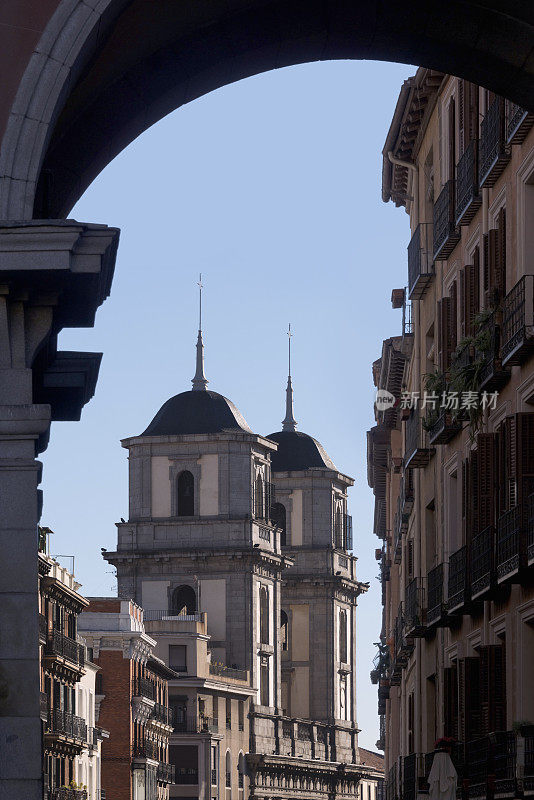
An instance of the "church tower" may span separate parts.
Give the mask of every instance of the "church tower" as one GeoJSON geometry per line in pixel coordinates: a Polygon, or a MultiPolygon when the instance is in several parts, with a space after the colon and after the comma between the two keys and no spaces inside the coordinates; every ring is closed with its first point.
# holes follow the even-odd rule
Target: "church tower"
{"type": "Polygon", "coordinates": [[[356,580],[356,558],[349,553],[352,548],[352,521],[347,512],[347,491],[355,481],[338,470],[319,442],[307,434],[298,432],[293,410],[293,394],[291,374],[291,332],[289,328],[289,372],[286,393],[286,413],[281,431],[269,434],[268,439],[278,444],[277,450],[271,454],[271,467],[276,499],[272,515],[281,530],[282,553],[290,557],[294,564],[283,575],[281,626],[282,660],[282,710],[288,716],[328,722],[336,726],[336,759],[357,762],[356,685],[356,603],[358,595],[368,587],[356,580]]]}
{"type": "Polygon", "coordinates": [[[206,612],[212,662],[250,673],[251,684],[258,690],[254,701],[274,713],[280,711],[280,653],[275,620],[280,618],[280,574],[285,560],[280,547],[280,532],[270,523],[271,489],[270,456],[277,446],[264,437],[253,433],[232,401],[208,389],[204,371],[204,349],[200,324],[196,352],[196,370],[191,389],[167,400],[143,433],[121,441],[129,454],[129,520],[118,524],[118,552],[104,555],[117,568],[118,596],[133,599],[142,606],[148,619],[161,615],[206,612]]]}

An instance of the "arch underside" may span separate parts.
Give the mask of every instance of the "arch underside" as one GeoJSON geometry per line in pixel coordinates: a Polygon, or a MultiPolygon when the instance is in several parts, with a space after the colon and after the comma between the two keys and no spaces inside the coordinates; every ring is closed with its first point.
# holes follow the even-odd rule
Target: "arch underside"
{"type": "MultiPolygon", "coordinates": [[[[434,0],[378,0],[369,3],[350,0],[244,0],[180,2],[173,0],[92,0],[95,9],[75,26],[82,0],[62,0],[63,20],[56,20],[57,34],[44,33],[42,48],[49,71],[57,70],[56,79],[43,85],[42,69],[28,77],[25,94],[29,96],[27,113],[12,115],[3,145],[14,149],[2,158],[7,165],[2,216],[12,218],[64,218],[97,174],[140,133],[176,108],[218,87],[268,70],[306,62],[335,59],[373,59],[416,64],[465,77],[534,110],[534,8],[530,4],[501,0],[441,2],[434,0]],[[67,33],[73,41],[62,65],[57,59],[57,48],[67,33]],[[65,13],[72,6],[71,18],[65,13]]],[[[24,110],[19,96],[17,111],[24,110]]]]}

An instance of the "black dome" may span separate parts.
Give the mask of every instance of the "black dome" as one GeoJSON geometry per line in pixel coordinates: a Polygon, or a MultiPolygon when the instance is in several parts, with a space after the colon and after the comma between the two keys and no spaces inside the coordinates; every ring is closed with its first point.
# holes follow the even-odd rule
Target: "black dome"
{"type": "Polygon", "coordinates": [[[252,432],[240,412],[230,400],[216,392],[204,390],[191,390],[177,395],[171,398],[163,405],[147,428],[140,436],[169,436],[173,435],[217,433],[227,429],[239,429],[250,433],[252,432]]]}
{"type": "Polygon", "coordinates": [[[282,431],[270,434],[266,437],[278,444],[278,450],[271,454],[271,467],[273,472],[300,471],[312,468],[320,468],[337,469],[319,442],[305,433],[293,431],[282,431]]]}

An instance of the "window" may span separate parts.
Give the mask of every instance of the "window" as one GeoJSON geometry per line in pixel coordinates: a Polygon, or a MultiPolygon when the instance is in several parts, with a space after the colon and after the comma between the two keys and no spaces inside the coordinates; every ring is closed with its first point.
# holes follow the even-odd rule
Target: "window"
{"type": "Polygon", "coordinates": [[[232,725],[232,708],[231,699],[227,697],[226,702],[226,727],[227,729],[231,729],[232,725]]]}
{"type": "Polygon", "coordinates": [[[169,664],[170,668],[178,672],[187,672],[187,645],[169,645],[169,664]]]}
{"type": "Polygon", "coordinates": [[[175,697],[177,696],[169,698],[169,703],[172,713],[174,728],[176,732],[187,731],[187,697],[183,696],[175,697]]]}
{"type": "Polygon", "coordinates": [[[244,731],[245,706],[245,701],[239,699],[238,704],[238,727],[240,731],[244,731]]]}
{"type": "Polygon", "coordinates": [[[226,777],[225,784],[226,788],[231,788],[231,757],[230,752],[231,751],[227,750],[226,755],[226,777]]]}
{"type": "Polygon", "coordinates": [[[269,660],[267,656],[262,656],[260,664],[260,704],[264,706],[269,706],[269,660]]]}
{"type": "Polygon", "coordinates": [[[281,618],[280,635],[282,651],[288,651],[288,615],[283,609],[281,612],[281,618]]]}
{"type": "Polygon", "coordinates": [[[270,515],[272,524],[281,530],[281,546],[286,546],[286,508],[280,503],[274,503],[271,507],[270,515]]]}
{"type": "Polygon", "coordinates": [[[260,519],[264,519],[264,497],[263,480],[261,474],[258,473],[255,480],[254,505],[254,514],[256,518],[260,519]]]}
{"type": "Polygon", "coordinates": [[[178,501],[177,506],[177,512],[178,516],[194,516],[194,477],[190,471],[184,471],[179,474],[177,481],[177,497],[178,501]]]}
{"type": "Polygon", "coordinates": [[[260,641],[264,644],[269,644],[269,597],[267,588],[261,585],[260,590],[260,641]]]}
{"type": "Polygon", "coordinates": [[[346,611],[342,610],[339,616],[339,658],[340,662],[344,663],[348,663],[347,650],[347,615],[346,611]]]}
{"type": "Polygon", "coordinates": [[[184,585],[175,589],[172,595],[172,608],[171,610],[174,615],[181,615],[179,614],[191,615],[196,613],[196,595],[194,589],[190,586],[184,585]]]}
{"type": "Polygon", "coordinates": [[[243,790],[244,786],[245,762],[244,754],[240,752],[238,760],[238,788],[243,790]]]}
{"type": "Polygon", "coordinates": [[[217,746],[212,746],[211,751],[211,785],[216,787],[217,783],[217,777],[218,771],[217,767],[218,757],[218,753],[217,746]]]}

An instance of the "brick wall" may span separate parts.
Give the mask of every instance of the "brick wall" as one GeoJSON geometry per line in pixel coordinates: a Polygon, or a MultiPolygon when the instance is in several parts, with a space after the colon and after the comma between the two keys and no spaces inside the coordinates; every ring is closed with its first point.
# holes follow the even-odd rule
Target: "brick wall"
{"type": "Polygon", "coordinates": [[[96,661],[102,670],[102,688],[104,699],[101,704],[98,725],[110,732],[110,738],[102,742],[102,773],[101,784],[107,796],[113,800],[131,800],[131,746],[132,740],[130,691],[132,662],[124,658],[121,651],[103,650],[96,661]]]}

